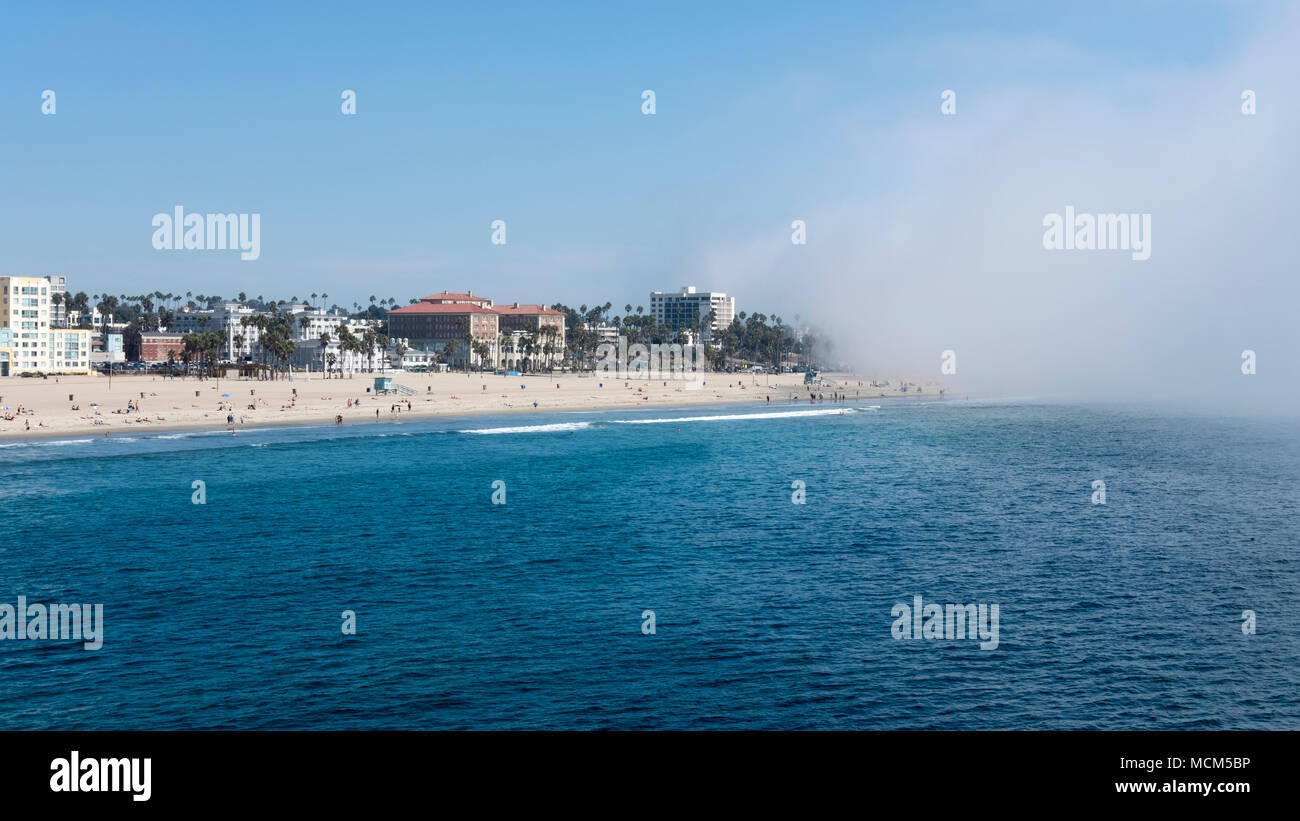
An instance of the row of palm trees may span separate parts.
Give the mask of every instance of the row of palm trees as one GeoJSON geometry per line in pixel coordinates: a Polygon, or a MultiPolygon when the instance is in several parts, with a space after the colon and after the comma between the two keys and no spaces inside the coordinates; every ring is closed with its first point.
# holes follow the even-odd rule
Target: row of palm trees
{"type": "MultiPolygon", "coordinates": [[[[287,367],[293,356],[296,349],[292,324],[290,318],[275,310],[268,314],[262,313],[241,317],[239,322],[245,329],[254,327],[258,330],[256,347],[259,355],[259,370],[265,377],[278,378],[281,369],[287,367]]],[[[245,338],[244,334],[235,334],[233,340],[237,350],[242,350],[245,338]]],[[[204,324],[205,317],[200,317],[200,324],[204,324]]]]}
{"type": "MultiPolygon", "coordinates": [[[[72,294],[55,293],[50,297],[56,309],[65,306],[69,313],[80,312],[83,325],[89,325],[91,305],[111,321],[136,322],[149,331],[168,323],[169,318],[185,306],[191,310],[216,307],[226,300],[222,296],[199,294],[188,291],[183,294],[158,291],[146,294],[128,295],[95,294],[89,297],[83,292],[72,294]]],[[[398,305],[396,297],[381,298],[371,294],[367,304],[352,302],[353,315],[381,318],[398,305]]],[[[239,304],[250,306],[260,312],[269,312],[303,301],[295,294],[289,300],[281,299],[268,301],[261,294],[251,298],[246,292],[240,292],[235,299],[239,304]]],[[[329,293],[312,292],[309,303],[316,309],[328,305],[329,293]]]]}
{"type": "MultiPolygon", "coordinates": [[[[509,334],[502,337],[501,344],[503,357],[508,361],[515,361],[517,368],[521,363],[524,370],[548,370],[554,367],[557,353],[562,355],[561,347],[557,342],[559,327],[551,325],[540,325],[531,332],[519,335],[509,334]]],[[[490,347],[484,344],[485,353],[490,354],[490,347]]]]}
{"type": "Polygon", "coordinates": [[[222,345],[222,341],[217,333],[210,331],[201,332],[188,334],[182,337],[182,360],[187,367],[197,361],[200,375],[213,375],[222,345]]]}
{"type": "MultiPolygon", "coordinates": [[[[371,327],[365,328],[361,334],[356,334],[347,325],[339,325],[335,336],[324,330],[320,335],[320,348],[323,359],[322,366],[327,378],[336,370],[342,376],[342,363],[339,356],[327,350],[330,343],[336,340],[341,354],[345,356],[349,354],[364,355],[370,372],[374,371],[376,352],[379,352],[381,372],[386,364],[386,352],[391,341],[387,335],[371,327]]],[[[309,317],[303,317],[300,321],[304,329],[311,323],[309,317]]],[[[406,351],[405,345],[398,344],[397,348],[399,356],[406,351]]]]}

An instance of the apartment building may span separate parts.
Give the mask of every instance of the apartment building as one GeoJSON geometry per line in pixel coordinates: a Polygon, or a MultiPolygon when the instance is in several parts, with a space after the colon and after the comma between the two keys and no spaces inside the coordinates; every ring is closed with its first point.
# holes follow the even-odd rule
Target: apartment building
{"type": "Polygon", "coordinates": [[[52,328],[49,332],[50,347],[48,373],[89,374],[92,370],[92,337],[95,333],[89,329],[52,328]]]}
{"type": "Polygon", "coordinates": [[[11,375],[14,360],[13,341],[13,334],[12,330],[6,327],[0,327],[0,377],[6,377],[11,375]]]}
{"type": "Polygon", "coordinates": [[[260,337],[260,330],[255,326],[242,324],[242,320],[256,315],[255,310],[237,302],[226,302],[214,309],[183,309],[176,313],[167,331],[182,334],[199,333],[208,331],[217,333],[222,339],[222,346],[218,354],[220,360],[235,361],[253,356],[260,337]]]}
{"type": "Polygon", "coordinates": [[[44,278],[50,282],[50,319],[51,327],[68,328],[68,313],[66,300],[68,295],[66,277],[61,275],[48,275],[44,278]]]}
{"type": "Polygon", "coordinates": [[[0,327],[12,330],[12,354],[10,374],[27,372],[49,372],[51,347],[50,328],[50,295],[53,285],[44,277],[0,276],[0,327]]]}
{"type": "Polygon", "coordinates": [[[306,341],[320,338],[323,333],[328,333],[332,337],[336,337],[341,326],[347,325],[350,331],[358,335],[373,324],[370,320],[351,318],[337,309],[330,311],[314,307],[305,303],[298,303],[291,306],[287,312],[291,319],[297,341],[306,341]]]}

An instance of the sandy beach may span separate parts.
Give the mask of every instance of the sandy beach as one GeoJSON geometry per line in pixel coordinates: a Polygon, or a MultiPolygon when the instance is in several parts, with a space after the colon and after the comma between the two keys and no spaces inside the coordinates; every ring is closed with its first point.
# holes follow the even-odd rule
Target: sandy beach
{"type": "MultiPolygon", "coordinates": [[[[299,374],[275,380],[173,378],[145,374],[109,377],[103,375],[0,379],[0,440],[147,430],[222,429],[233,425],[236,429],[295,424],[357,424],[383,419],[656,406],[668,407],[725,403],[762,403],[809,398],[801,374],[704,374],[697,388],[683,381],[611,380],[584,374],[512,376],[456,373],[388,373],[395,383],[414,392],[375,394],[373,373],[341,378],[299,374]]],[[[871,386],[870,380],[847,374],[828,374],[818,390],[828,399],[835,390],[851,399],[895,396],[938,397],[938,385],[925,385],[922,393],[900,391],[898,382],[884,388],[871,386]]]]}

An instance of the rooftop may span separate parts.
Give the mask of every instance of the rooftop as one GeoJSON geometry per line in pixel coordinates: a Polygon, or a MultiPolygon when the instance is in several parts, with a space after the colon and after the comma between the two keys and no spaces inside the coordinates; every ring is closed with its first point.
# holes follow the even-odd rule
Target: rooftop
{"type": "Polygon", "coordinates": [[[389,311],[389,314],[405,315],[424,314],[487,314],[496,313],[495,309],[468,303],[442,302],[434,302],[422,301],[389,311]]]}
{"type": "Polygon", "coordinates": [[[497,306],[493,309],[497,314],[512,315],[549,315],[564,316],[563,312],[547,308],[545,306],[537,304],[521,304],[516,302],[510,305],[501,305],[497,306]]]}

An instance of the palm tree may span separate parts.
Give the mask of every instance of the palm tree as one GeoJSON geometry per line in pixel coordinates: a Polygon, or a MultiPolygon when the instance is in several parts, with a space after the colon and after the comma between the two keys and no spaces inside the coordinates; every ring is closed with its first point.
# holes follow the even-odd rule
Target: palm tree
{"type": "Polygon", "coordinates": [[[375,348],[377,344],[377,334],[373,328],[367,327],[363,332],[362,337],[362,341],[368,364],[368,371],[372,373],[374,369],[373,364],[375,348]]]}
{"type": "MultiPolygon", "coordinates": [[[[329,369],[326,364],[325,360],[327,355],[327,349],[331,340],[331,336],[327,329],[320,334],[320,342],[323,366],[327,380],[329,377],[329,369]]],[[[328,354],[329,358],[334,355],[328,354]]]]}
{"type": "Polygon", "coordinates": [[[340,377],[343,372],[343,367],[347,362],[346,355],[354,351],[357,345],[355,337],[346,325],[340,325],[338,328],[338,341],[341,355],[343,360],[340,364],[340,377]]]}
{"type": "Polygon", "coordinates": [[[384,374],[387,361],[387,351],[391,340],[387,334],[383,333],[377,333],[375,338],[378,349],[380,353],[380,372],[384,374]]]}
{"type": "Polygon", "coordinates": [[[259,352],[261,364],[263,372],[266,366],[267,350],[265,337],[267,329],[270,323],[268,316],[264,314],[256,314],[252,319],[251,324],[258,328],[259,334],[259,352]]]}
{"type": "Polygon", "coordinates": [[[510,368],[514,367],[513,355],[515,351],[515,339],[513,335],[507,335],[502,341],[502,352],[508,354],[506,365],[510,368]]]}

